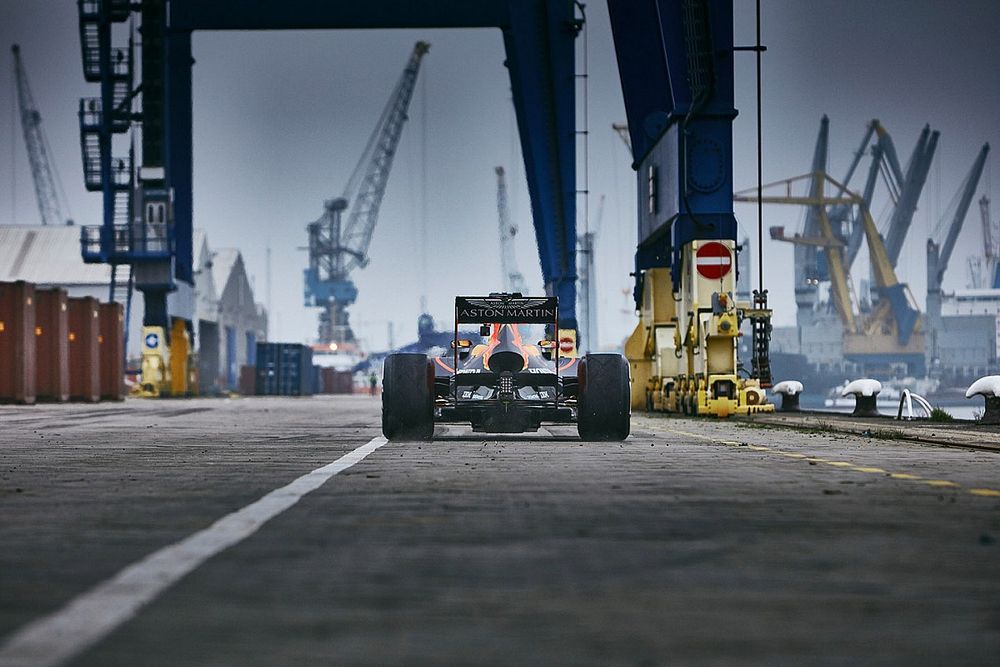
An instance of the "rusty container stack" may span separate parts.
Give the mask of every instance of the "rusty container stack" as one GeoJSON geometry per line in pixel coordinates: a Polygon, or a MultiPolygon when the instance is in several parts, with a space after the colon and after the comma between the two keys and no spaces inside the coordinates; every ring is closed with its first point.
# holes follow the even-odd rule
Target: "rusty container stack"
{"type": "Polygon", "coordinates": [[[68,299],[66,291],[58,288],[36,290],[36,324],[34,332],[35,336],[37,373],[36,378],[36,392],[38,401],[68,402],[70,393],[69,384],[68,299]]]}
{"type": "Polygon", "coordinates": [[[121,303],[104,303],[99,305],[99,336],[100,398],[104,400],[123,401],[125,397],[124,373],[125,369],[124,330],[124,309],[121,303]]]}
{"type": "Polygon", "coordinates": [[[91,297],[70,298],[68,303],[69,323],[68,341],[69,345],[70,392],[71,401],[99,402],[101,394],[99,326],[99,305],[96,299],[91,297]]]}
{"type": "Polygon", "coordinates": [[[36,394],[36,367],[35,331],[36,303],[34,285],[23,281],[0,283],[0,370],[0,401],[30,404],[35,402],[36,394]]]}

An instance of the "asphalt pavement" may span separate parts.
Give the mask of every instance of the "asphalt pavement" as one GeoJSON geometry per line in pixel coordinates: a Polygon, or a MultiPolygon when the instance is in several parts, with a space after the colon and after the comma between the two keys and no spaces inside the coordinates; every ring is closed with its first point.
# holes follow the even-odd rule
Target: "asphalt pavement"
{"type": "Polygon", "coordinates": [[[87,405],[0,406],[0,666],[14,665],[627,664],[828,663],[995,664],[1000,652],[1000,453],[899,440],[707,420],[634,416],[632,436],[624,443],[580,442],[573,427],[553,427],[525,436],[486,436],[458,426],[439,427],[433,443],[385,443],[379,432],[379,401],[361,396],[169,400],[87,405]]]}

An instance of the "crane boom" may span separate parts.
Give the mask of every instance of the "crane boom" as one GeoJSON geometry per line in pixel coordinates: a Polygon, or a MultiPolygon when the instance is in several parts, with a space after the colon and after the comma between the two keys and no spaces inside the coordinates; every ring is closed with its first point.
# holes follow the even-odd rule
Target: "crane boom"
{"type": "Polygon", "coordinates": [[[498,166],[494,169],[497,177],[497,200],[501,263],[504,291],[511,293],[518,292],[526,295],[526,287],[524,279],[517,266],[513,243],[518,231],[518,226],[512,222],[510,217],[504,167],[498,166]]]}
{"type": "Polygon", "coordinates": [[[947,269],[955,244],[979,183],[990,147],[987,142],[981,149],[966,178],[956,210],[949,226],[947,234],[941,246],[937,262],[937,269],[936,286],[940,287],[944,273],[947,269]]]}
{"type": "Polygon", "coordinates": [[[356,301],[357,290],[350,277],[351,271],[369,264],[368,251],[393,162],[414,90],[422,58],[429,50],[429,43],[421,41],[416,43],[405,68],[390,97],[341,196],[325,202],[323,216],[307,225],[309,240],[309,268],[305,270],[305,306],[321,307],[318,341],[322,343],[354,343],[355,338],[348,321],[347,307],[356,301]]]}
{"type": "Polygon", "coordinates": [[[885,244],[888,257],[891,263],[895,267],[914,214],[932,162],[940,132],[930,130],[929,126],[925,126],[911,156],[900,191],[900,197],[895,207],[885,238],[885,244]]]}
{"type": "Polygon", "coordinates": [[[367,159],[367,165],[357,193],[353,197],[353,204],[342,237],[342,245],[345,249],[345,271],[367,264],[367,254],[392,165],[416,82],[422,57],[429,51],[429,44],[421,41],[417,43],[373,134],[363,160],[367,159]]]}
{"type": "Polygon", "coordinates": [[[19,45],[15,44],[11,48],[14,60],[14,69],[20,116],[24,139],[29,160],[42,225],[54,224],[73,224],[72,220],[64,216],[60,195],[61,189],[58,185],[58,176],[53,167],[49,155],[48,143],[43,130],[41,116],[35,103],[21,58],[19,45]]]}

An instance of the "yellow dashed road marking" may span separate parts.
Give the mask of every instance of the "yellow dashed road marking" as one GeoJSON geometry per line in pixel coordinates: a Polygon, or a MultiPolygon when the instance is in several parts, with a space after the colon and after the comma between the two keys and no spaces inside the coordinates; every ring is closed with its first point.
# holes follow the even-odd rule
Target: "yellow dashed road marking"
{"type": "MultiPolygon", "coordinates": [[[[964,489],[961,485],[950,480],[934,479],[925,479],[920,476],[907,473],[890,472],[878,467],[860,466],[847,461],[833,461],[818,457],[805,455],[800,453],[785,451],[765,446],[729,440],[720,440],[700,434],[672,429],[664,429],[670,432],[733,447],[745,447],[750,450],[775,454],[788,458],[802,460],[812,463],[820,463],[857,472],[885,475],[893,479],[915,482],[937,488],[945,488],[964,489]]],[[[1000,497],[1000,490],[987,488],[971,488],[966,490],[969,494],[981,497],[1000,497]]]]}
{"type": "Polygon", "coordinates": [[[961,486],[954,482],[947,480],[921,480],[921,483],[931,486],[938,487],[947,487],[949,488],[961,486]]]}

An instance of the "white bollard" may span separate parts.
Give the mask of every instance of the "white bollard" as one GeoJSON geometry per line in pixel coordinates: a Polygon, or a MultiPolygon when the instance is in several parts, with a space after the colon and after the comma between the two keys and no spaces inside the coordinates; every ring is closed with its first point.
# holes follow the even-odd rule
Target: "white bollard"
{"type": "Polygon", "coordinates": [[[985,399],[985,411],[979,422],[983,424],[1000,424],[1000,375],[991,375],[976,380],[968,389],[966,393],[966,398],[971,398],[977,395],[982,395],[985,399]]]}
{"type": "Polygon", "coordinates": [[[843,389],[842,396],[854,395],[856,401],[855,408],[851,416],[866,417],[878,417],[879,415],[877,408],[877,396],[881,391],[882,387],[879,381],[872,379],[859,379],[851,382],[843,389]]]}
{"type": "Polygon", "coordinates": [[[800,395],[803,390],[803,386],[801,382],[794,380],[785,380],[774,385],[771,390],[773,394],[777,394],[782,396],[782,400],[779,412],[795,412],[800,411],[799,401],[800,395]]]}

